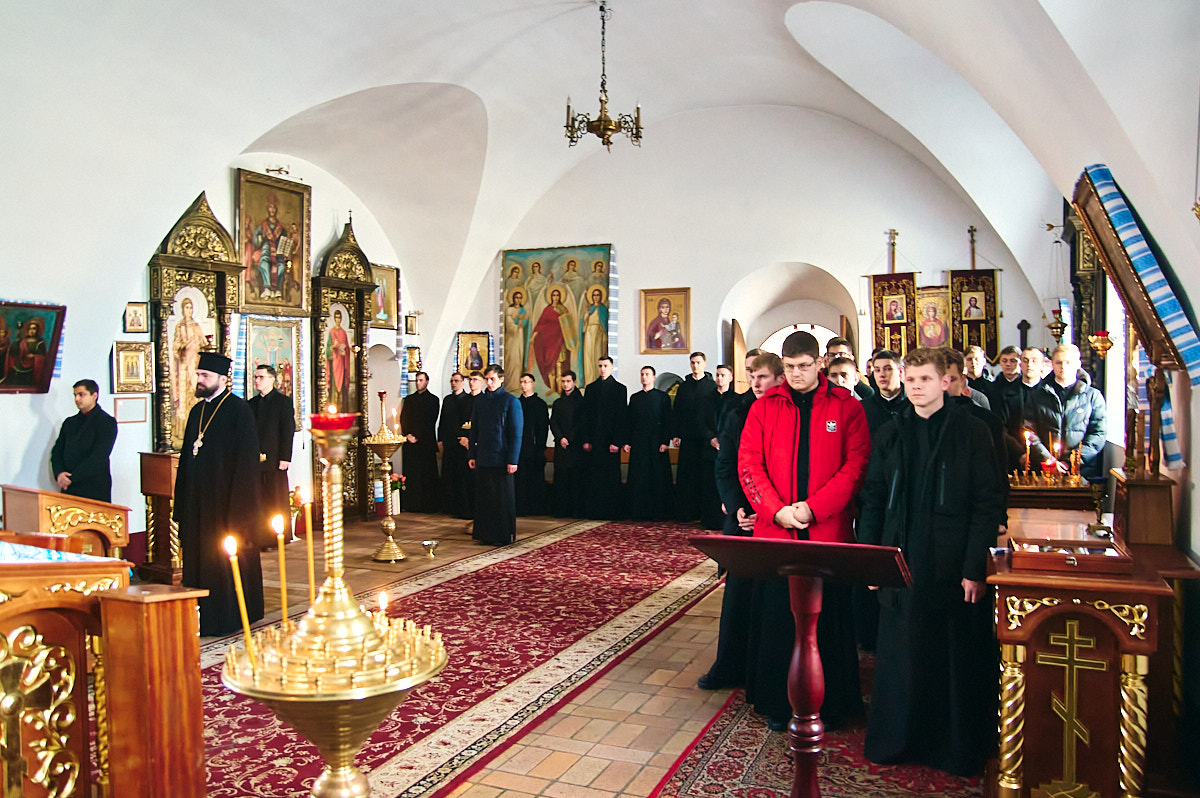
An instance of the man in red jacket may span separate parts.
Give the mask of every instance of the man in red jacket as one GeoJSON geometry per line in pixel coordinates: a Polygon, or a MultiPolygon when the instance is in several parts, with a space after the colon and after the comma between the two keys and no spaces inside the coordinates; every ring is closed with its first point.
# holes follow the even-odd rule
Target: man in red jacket
{"type": "MultiPolygon", "coordinates": [[[[758,516],[753,536],[834,542],[853,542],[853,500],[864,481],[872,446],[863,408],[847,389],[831,384],[820,370],[819,344],[809,332],[797,331],[784,340],[782,356],[786,381],[750,406],[739,447],[738,472],[746,496],[758,516]]],[[[772,729],[783,729],[792,713],[786,695],[786,675],[794,641],[786,578],[762,581],[758,602],[758,645],[750,645],[761,664],[747,686],[747,700],[767,718],[772,729]]],[[[818,645],[826,680],[825,700],[820,713],[827,727],[833,728],[862,712],[862,705],[849,585],[825,584],[822,611],[818,625],[818,645]]]]}

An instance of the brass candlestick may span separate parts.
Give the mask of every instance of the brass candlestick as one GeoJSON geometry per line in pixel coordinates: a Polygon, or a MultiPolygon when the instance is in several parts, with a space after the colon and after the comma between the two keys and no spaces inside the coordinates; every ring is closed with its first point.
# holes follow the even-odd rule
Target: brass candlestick
{"type": "Polygon", "coordinates": [[[297,623],[283,618],[279,626],[256,632],[251,654],[230,647],[222,674],[222,683],[231,691],[259,700],[317,746],[327,766],[312,786],[312,798],[368,798],[371,789],[365,776],[352,762],[365,740],[412,689],[434,677],[445,667],[447,657],[440,633],[432,633],[429,625],[419,629],[412,621],[364,612],[344,581],[344,556],[341,465],[354,432],[352,414],[314,416],[313,436],[323,465],[322,490],[323,495],[326,579],[315,602],[297,623]]]}
{"type": "Polygon", "coordinates": [[[405,560],[405,555],[393,538],[396,526],[393,516],[391,477],[391,458],[404,441],[398,432],[388,428],[385,403],[386,391],[379,391],[381,406],[381,426],[375,434],[363,440],[364,445],[380,458],[383,470],[385,515],[381,522],[381,530],[386,539],[373,555],[373,561],[392,563],[405,560]]]}

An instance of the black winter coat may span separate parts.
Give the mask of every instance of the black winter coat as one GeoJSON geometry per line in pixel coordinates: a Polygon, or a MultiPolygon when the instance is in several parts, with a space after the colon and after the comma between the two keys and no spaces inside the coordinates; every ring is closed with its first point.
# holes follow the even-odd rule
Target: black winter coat
{"type": "Polygon", "coordinates": [[[1090,376],[1079,369],[1076,382],[1067,390],[1066,401],[1061,400],[1053,384],[1053,374],[1047,377],[1033,390],[1031,406],[1027,412],[1027,422],[1033,427],[1034,437],[1030,444],[1042,461],[1052,458],[1050,434],[1053,433],[1054,442],[1062,441],[1061,458],[1066,460],[1070,450],[1080,447],[1082,459],[1081,475],[1092,482],[1104,481],[1103,463],[1106,429],[1106,402],[1102,393],[1091,386],[1090,376]]]}

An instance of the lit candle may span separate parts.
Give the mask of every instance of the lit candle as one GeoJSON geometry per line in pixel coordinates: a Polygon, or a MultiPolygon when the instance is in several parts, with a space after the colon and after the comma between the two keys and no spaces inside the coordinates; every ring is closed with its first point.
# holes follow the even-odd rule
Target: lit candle
{"type": "Polygon", "coordinates": [[[230,560],[236,595],[244,633],[244,644],[252,670],[254,666],[255,657],[248,616],[237,556],[237,540],[232,536],[227,536],[224,540],[224,548],[230,560]]]}
{"type": "Polygon", "coordinates": [[[306,532],[306,548],[310,604],[315,602],[315,583],[312,514],[312,506],[308,491],[298,488],[304,509],[306,532]]]}
{"type": "Polygon", "coordinates": [[[286,577],[286,563],[284,553],[285,543],[283,535],[284,529],[284,523],[282,514],[276,514],[271,521],[272,528],[276,536],[279,564],[282,614],[281,621],[286,621],[288,615],[286,577]]]}
{"type": "Polygon", "coordinates": [[[1032,433],[1027,430],[1024,433],[1026,448],[1025,454],[1027,465],[1027,472],[1031,470],[1030,453],[1031,447],[1032,433]]]}
{"type": "Polygon", "coordinates": [[[378,597],[379,613],[381,617],[386,617],[386,611],[388,604],[388,597],[385,591],[381,591],[378,597]]]}

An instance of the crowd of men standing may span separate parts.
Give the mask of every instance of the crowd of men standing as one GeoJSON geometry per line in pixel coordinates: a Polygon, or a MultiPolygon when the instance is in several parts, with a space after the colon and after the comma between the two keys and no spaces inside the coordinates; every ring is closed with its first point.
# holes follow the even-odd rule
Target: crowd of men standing
{"type": "Polygon", "coordinates": [[[562,372],[560,393],[550,406],[534,392],[534,376],[525,374],[520,377],[521,393],[509,413],[522,421],[516,440],[508,441],[509,431],[489,425],[480,430],[473,418],[496,391],[502,391],[503,367],[493,364],[482,372],[454,373],[450,379],[450,393],[440,401],[429,390],[429,378],[423,371],[416,376],[417,391],[403,401],[400,420],[406,438],[401,469],[406,479],[405,508],[413,511],[444,511],[457,518],[477,519],[477,475],[470,466],[473,451],[498,439],[512,445],[502,453],[512,476],[515,514],[640,521],[701,521],[705,529],[721,529],[725,519],[715,480],[719,425],[726,412],[747,395],[733,392],[733,370],[719,365],[715,378],[705,371],[706,356],[698,351],[689,357],[691,372],[679,385],[674,400],[655,386],[657,372],[651,365],[640,368],[638,388],[632,392],[614,377],[611,357],[599,357],[596,380],[580,387],[573,371],[562,372]],[[677,478],[673,478],[670,448],[678,448],[677,478]],[[495,389],[487,387],[487,375],[495,373],[502,381],[495,389]],[[622,457],[627,457],[627,477],[622,478],[622,457]],[[547,482],[547,464],[553,467],[553,479],[547,482]],[[437,453],[441,453],[441,473],[437,471],[437,453]]]}

